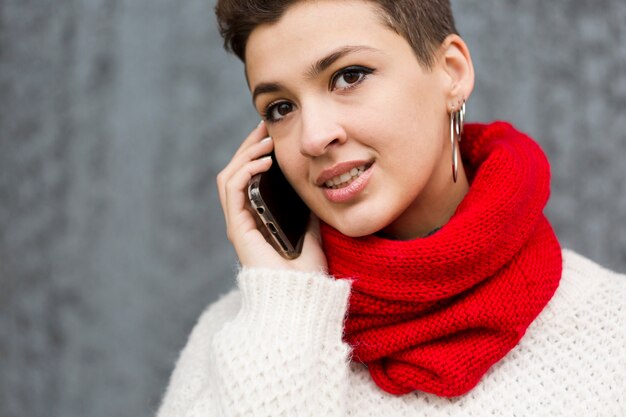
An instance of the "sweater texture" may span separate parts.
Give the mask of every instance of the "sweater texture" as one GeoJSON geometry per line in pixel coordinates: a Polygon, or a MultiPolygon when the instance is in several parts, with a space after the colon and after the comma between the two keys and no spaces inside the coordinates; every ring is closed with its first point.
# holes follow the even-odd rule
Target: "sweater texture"
{"type": "Polygon", "coordinates": [[[199,319],[178,359],[156,417],[312,416],[361,417],[463,417],[471,416],[532,417],[625,417],[626,411],[626,276],[606,270],[578,254],[565,250],[563,254],[563,274],[557,291],[546,307],[532,323],[517,346],[489,370],[472,390],[461,396],[450,398],[417,391],[400,396],[387,393],[375,385],[365,365],[350,360],[350,347],[342,339],[344,318],[350,292],[350,281],[336,280],[326,275],[262,269],[242,269],[237,276],[238,287],[207,308],[199,319]]]}
{"type": "MultiPolygon", "coordinates": [[[[398,255],[378,259],[376,267],[386,269],[387,290],[393,293],[394,285],[410,289],[407,300],[398,300],[399,289],[392,298],[386,293],[367,294],[369,280],[355,267],[342,270],[342,259],[353,255],[330,249],[329,264],[337,277],[321,272],[311,273],[243,267],[237,275],[237,288],[206,309],[199,319],[179,357],[157,415],[158,417],[241,416],[321,416],[392,417],[417,416],[626,417],[626,276],[611,272],[568,250],[553,255],[553,234],[539,208],[535,213],[535,228],[528,219],[506,218],[494,226],[488,221],[480,227],[504,227],[506,234],[496,233],[483,238],[485,245],[502,238],[499,244],[470,263],[472,252],[463,247],[460,256],[448,267],[435,255],[420,270],[423,280],[409,280],[397,266],[398,255]],[[379,363],[381,373],[406,394],[395,395],[382,389],[371,367],[379,358],[368,359],[369,347],[362,344],[387,343],[394,334],[383,329],[392,322],[384,322],[379,335],[372,323],[360,321],[354,312],[364,313],[368,307],[359,297],[380,302],[380,307],[401,306],[418,319],[428,324],[432,344],[414,337],[424,326],[417,326],[394,343],[409,339],[405,352],[415,352],[436,344],[438,354],[445,355],[445,337],[456,341],[453,324],[497,341],[510,330],[515,342],[475,368],[481,371],[461,396],[437,395],[413,383],[421,378],[397,379],[399,374],[379,363]],[[504,263],[490,259],[500,257],[499,248],[519,239],[519,224],[528,221],[530,233],[504,263]],[[451,322],[442,324],[442,337],[436,338],[437,322],[428,319],[449,307],[456,309],[451,322]],[[439,274],[446,299],[430,298],[437,288],[439,274]],[[498,281],[503,269],[515,269],[514,278],[498,281]],[[352,337],[372,329],[375,335],[361,340],[352,337]],[[498,291],[488,291],[482,296],[472,296],[495,283],[498,291]],[[471,310],[462,308],[464,300],[470,300],[471,310]],[[415,303],[415,298],[427,293],[428,298],[415,303]],[[441,267],[438,274],[423,272],[441,267]],[[528,246],[538,246],[541,250],[527,250],[528,246]],[[491,264],[493,275],[484,271],[491,264]]],[[[432,244],[454,230],[454,224],[478,202],[497,211],[513,207],[527,192],[545,204],[546,190],[533,194],[532,183],[542,190],[542,181],[530,181],[531,189],[513,191],[513,200],[489,204],[476,198],[475,185],[494,177],[492,169],[483,169],[494,152],[518,154],[516,143],[494,148],[474,163],[473,148],[479,153],[490,146],[486,132],[512,129],[506,124],[470,127],[462,143],[471,142],[463,154],[469,161],[471,189],[454,216],[441,230],[417,244],[432,244]]],[[[481,340],[460,351],[455,343],[443,366],[431,368],[442,374],[432,380],[445,381],[451,371],[465,374],[483,360],[483,352],[474,346],[494,346],[481,340]],[[467,356],[457,362],[451,355],[467,356]]],[[[393,360],[402,361],[402,345],[389,355],[393,360]]],[[[525,156],[510,169],[524,169],[525,156]]],[[[411,356],[411,371],[420,362],[411,356]]],[[[413,322],[404,315],[399,323],[413,322]]],[[[373,315],[383,312],[373,307],[373,315]]],[[[325,230],[325,245],[330,234],[325,230]]],[[[389,319],[381,316],[372,321],[389,319]]]]}
{"type": "Polygon", "coordinates": [[[506,123],[498,122],[488,125],[466,125],[462,142],[466,168],[471,174],[471,188],[451,219],[435,233],[425,238],[400,241],[371,236],[351,239],[325,224],[321,231],[330,274],[338,279],[353,280],[344,338],[353,348],[353,358],[366,364],[376,384],[389,393],[404,394],[418,390],[451,397],[461,395],[475,386],[482,375],[516,345],[528,327],[554,294],[561,276],[562,263],[560,246],[543,212],[549,193],[550,168],[544,154],[535,142],[506,123]]]}

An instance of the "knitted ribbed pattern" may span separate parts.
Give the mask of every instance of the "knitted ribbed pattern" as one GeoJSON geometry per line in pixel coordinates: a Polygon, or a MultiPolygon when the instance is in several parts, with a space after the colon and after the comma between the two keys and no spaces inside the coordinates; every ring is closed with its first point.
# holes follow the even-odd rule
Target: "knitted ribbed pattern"
{"type": "Polygon", "coordinates": [[[343,323],[349,291],[349,282],[330,281],[321,273],[304,274],[296,279],[289,272],[258,269],[251,274],[245,270],[240,276],[239,285],[242,290],[242,306],[236,318],[221,329],[213,340],[214,363],[219,383],[216,387],[220,400],[221,414],[231,416],[297,416],[307,414],[309,409],[317,409],[322,416],[345,416],[344,401],[337,402],[320,394],[324,385],[331,385],[339,392],[348,389],[345,385],[349,348],[341,342],[343,323]],[[302,317],[314,318],[317,314],[325,320],[302,320],[302,317]],[[267,368],[263,375],[258,374],[259,366],[267,368]],[[280,302],[289,299],[289,303],[280,302]]]}
{"type": "Polygon", "coordinates": [[[528,328],[520,343],[489,370],[474,389],[461,397],[447,398],[418,391],[402,396],[385,393],[375,384],[363,364],[347,361],[348,346],[340,340],[350,284],[327,276],[295,272],[243,269],[238,278],[239,287],[206,309],[195,326],[178,360],[158,413],[157,417],[294,417],[346,416],[357,417],[482,417],[488,416],[519,417],[625,417],[626,411],[626,276],[613,273],[572,252],[563,251],[563,275],[557,291],[546,307],[528,328]]]}
{"type": "Polygon", "coordinates": [[[558,286],[562,264],[560,247],[551,227],[542,212],[549,195],[549,163],[535,142],[506,123],[499,122],[489,125],[466,125],[461,151],[471,176],[471,189],[449,222],[429,237],[407,241],[396,241],[373,236],[350,239],[327,225],[322,225],[322,236],[331,276],[354,279],[345,339],[353,348],[354,358],[367,364],[373,379],[382,389],[393,394],[403,394],[416,390],[447,396],[461,395],[474,387],[487,370],[517,344],[529,325],[545,306],[558,286]]]}

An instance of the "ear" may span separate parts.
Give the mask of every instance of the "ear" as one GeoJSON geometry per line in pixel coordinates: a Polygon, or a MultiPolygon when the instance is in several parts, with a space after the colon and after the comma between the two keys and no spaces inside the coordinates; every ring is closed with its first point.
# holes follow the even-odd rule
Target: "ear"
{"type": "Polygon", "coordinates": [[[463,101],[467,101],[474,87],[474,69],[470,53],[466,44],[460,36],[453,34],[447,37],[441,45],[440,62],[438,63],[443,69],[446,75],[447,91],[447,100],[448,112],[458,110],[463,101]]]}

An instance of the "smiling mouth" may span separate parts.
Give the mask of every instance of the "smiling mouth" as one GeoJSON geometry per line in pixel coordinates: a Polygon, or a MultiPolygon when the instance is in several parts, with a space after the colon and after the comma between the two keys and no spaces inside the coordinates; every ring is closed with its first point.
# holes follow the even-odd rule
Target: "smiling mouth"
{"type": "Polygon", "coordinates": [[[355,180],[372,165],[371,162],[370,164],[366,164],[350,169],[350,171],[334,177],[326,181],[323,185],[327,188],[333,189],[337,189],[345,187],[352,183],[355,180]]]}

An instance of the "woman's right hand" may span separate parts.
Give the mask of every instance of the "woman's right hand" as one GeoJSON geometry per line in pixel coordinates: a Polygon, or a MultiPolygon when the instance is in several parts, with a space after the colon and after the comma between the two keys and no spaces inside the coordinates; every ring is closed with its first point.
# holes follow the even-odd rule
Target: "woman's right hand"
{"type": "Polygon", "coordinates": [[[217,182],[220,200],[224,213],[228,237],[233,245],[242,265],[253,267],[263,267],[283,269],[292,269],[304,271],[326,271],[327,267],[326,259],[321,247],[321,241],[319,231],[319,222],[316,217],[312,215],[306,232],[301,255],[293,260],[288,260],[279,255],[276,251],[265,239],[258,229],[252,216],[246,207],[247,201],[247,188],[249,180],[255,175],[268,170],[273,162],[267,155],[271,153],[274,144],[268,134],[265,123],[261,123],[258,127],[253,130],[244,141],[228,164],[217,176],[217,182]]]}

